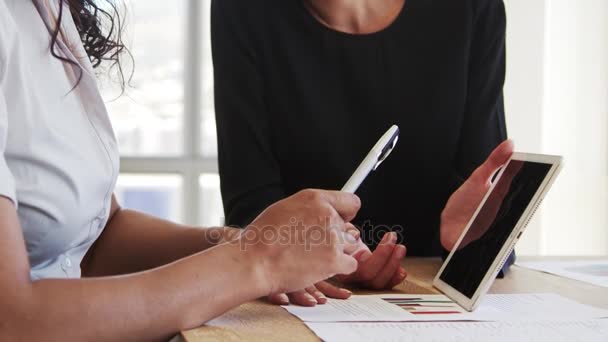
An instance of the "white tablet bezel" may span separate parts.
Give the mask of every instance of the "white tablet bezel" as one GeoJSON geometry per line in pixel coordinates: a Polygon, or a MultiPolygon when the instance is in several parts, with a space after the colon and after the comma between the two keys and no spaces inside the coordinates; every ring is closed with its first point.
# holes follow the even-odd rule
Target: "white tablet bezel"
{"type": "Polygon", "coordinates": [[[556,156],[522,153],[514,153],[508,163],[502,169],[488,192],[485,196],[461,235],[454,248],[445,261],[436,276],[432,285],[438,289],[461,306],[468,311],[472,311],[477,308],[481,299],[487,292],[521,236],[545,196],[562,168],[563,157],[556,156]],[[469,298],[440,279],[440,276],[450,261],[461,242],[477,216],[482,209],[508,164],[513,160],[518,161],[535,162],[553,165],[549,171],[510,235],[500,251],[472,297],[473,298],[469,298]]]}

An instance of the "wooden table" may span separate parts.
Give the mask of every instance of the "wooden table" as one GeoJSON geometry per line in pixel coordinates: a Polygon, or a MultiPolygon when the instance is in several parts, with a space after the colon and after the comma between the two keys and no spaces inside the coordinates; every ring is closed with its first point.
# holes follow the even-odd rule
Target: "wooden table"
{"type": "MultiPolygon", "coordinates": [[[[238,341],[242,340],[253,341],[320,341],[317,337],[299,320],[280,307],[259,301],[246,303],[204,326],[194,330],[182,332],[181,339],[188,342],[203,341],[238,341]]],[[[608,309],[608,289],[577,281],[563,278],[519,267],[514,265],[504,279],[497,279],[490,291],[492,293],[504,294],[509,293],[556,293],[579,302],[608,309]]],[[[407,258],[404,265],[409,274],[407,281],[396,288],[397,292],[411,294],[427,294],[438,293],[431,285],[433,279],[441,265],[441,259],[407,258]]]]}

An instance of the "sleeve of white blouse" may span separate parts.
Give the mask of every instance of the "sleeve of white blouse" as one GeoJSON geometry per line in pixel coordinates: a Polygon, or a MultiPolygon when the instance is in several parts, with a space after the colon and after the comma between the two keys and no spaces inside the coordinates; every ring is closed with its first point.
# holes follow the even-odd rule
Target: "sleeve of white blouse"
{"type": "Polygon", "coordinates": [[[14,178],[6,162],[5,154],[8,132],[8,118],[7,107],[4,94],[0,87],[0,196],[6,197],[13,201],[13,203],[17,204],[16,198],[14,178]]]}
{"type": "Polygon", "coordinates": [[[6,71],[9,67],[10,52],[16,38],[15,31],[15,24],[4,1],[0,1],[0,196],[8,198],[17,204],[16,195],[16,190],[15,181],[12,173],[8,167],[5,154],[7,144],[9,124],[7,103],[3,88],[9,81],[6,78],[6,71]]]}

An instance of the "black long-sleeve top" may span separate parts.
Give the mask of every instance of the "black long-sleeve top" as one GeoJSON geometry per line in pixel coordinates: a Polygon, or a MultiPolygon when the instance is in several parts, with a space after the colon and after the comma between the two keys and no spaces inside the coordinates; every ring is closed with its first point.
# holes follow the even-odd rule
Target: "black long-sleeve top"
{"type": "Polygon", "coordinates": [[[212,39],[215,74],[215,95],[221,186],[227,224],[241,226],[247,225],[267,206],[304,188],[340,189],[380,136],[393,124],[400,125],[401,135],[397,147],[385,163],[367,179],[358,192],[363,205],[354,223],[364,230],[363,239],[373,247],[380,233],[390,228],[399,232],[401,242],[407,245],[409,255],[429,256],[440,254],[439,232],[440,214],[449,196],[506,136],[503,99],[505,71],[505,12],[503,0],[408,0],[398,18],[386,29],[373,34],[353,35],[339,32],[323,26],[306,9],[301,0],[212,0],[212,39]]]}

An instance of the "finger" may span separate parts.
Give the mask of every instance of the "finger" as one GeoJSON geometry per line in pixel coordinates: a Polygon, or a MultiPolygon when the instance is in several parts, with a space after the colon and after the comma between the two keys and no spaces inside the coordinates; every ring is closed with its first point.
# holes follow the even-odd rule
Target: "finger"
{"type": "Polygon", "coordinates": [[[352,294],[352,292],[346,289],[338,287],[328,282],[324,281],[316,284],[316,288],[327,296],[331,298],[340,299],[345,299],[349,298],[352,294]]]}
{"type": "Polygon", "coordinates": [[[287,295],[283,293],[278,293],[280,294],[275,294],[268,296],[268,301],[273,304],[278,305],[288,305],[289,303],[289,299],[287,295]]]}
{"type": "Polygon", "coordinates": [[[361,233],[357,227],[356,227],[351,223],[346,223],[344,227],[345,227],[345,231],[350,234],[357,240],[359,240],[361,237],[361,233]]]}
{"type": "Polygon", "coordinates": [[[327,275],[326,279],[337,274],[350,274],[356,271],[358,266],[358,261],[346,252],[350,251],[353,252],[353,250],[358,244],[350,234],[337,233],[336,230],[330,230],[329,233],[331,246],[335,246],[340,250],[336,250],[335,258],[332,264],[333,274],[327,275]],[[349,239],[354,241],[348,242],[349,239]]]}
{"type": "Polygon", "coordinates": [[[315,306],[318,303],[316,299],[310,294],[305,290],[301,290],[291,293],[289,293],[288,296],[291,303],[297,305],[309,307],[315,306]]]}
{"type": "Polygon", "coordinates": [[[405,246],[401,245],[397,245],[393,250],[392,254],[389,259],[385,265],[380,271],[375,278],[372,279],[369,283],[369,287],[373,289],[384,289],[388,287],[390,282],[394,275],[399,269],[402,261],[405,256],[406,252],[405,246]]]}
{"type": "Polygon", "coordinates": [[[327,297],[319,290],[315,286],[311,286],[311,287],[306,288],[306,290],[310,295],[314,297],[318,304],[325,304],[327,301],[327,297]]]}
{"type": "Polygon", "coordinates": [[[474,180],[481,183],[489,183],[492,177],[500,167],[504,165],[511,157],[513,153],[514,149],[514,145],[511,140],[507,140],[502,143],[493,151],[485,162],[479,167],[475,170],[471,177],[474,180]]]}
{"type": "Polygon", "coordinates": [[[326,200],[338,213],[342,218],[346,222],[350,221],[355,218],[361,206],[361,202],[358,196],[353,194],[335,191],[322,191],[323,194],[326,200]]]}
{"type": "Polygon", "coordinates": [[[325,231],[327,235],[328,233],[330,243],[337,248],[343,253],[350,255],[354,254],[358,250],[360,249],[360,240],[356,239],[353,235],[338,227],[332,225],[325,231]]]}
{"type": "Polygon", "coordinates": [[[396,233],[390,232],[385,234],[381,242],[373,253],[365,259],[365,255],[361,257],[358,273],[358,280],[364,282],[370,281],[376,277],[389,260],[393,252],[397,238],[396,233]]]}
{"type": "Polygon", "coordinates": [[[517,161],[512,161],[506,168],[500,179],[496,183],[493,192],[499,200],[495,201],[497,206],[501,204],[503,199],[505,198],[508,192],[511,187],[512,182],[514,178],[519,171],[523,162],[517,161]]]}
{"type": "Polygon", "coordinates": [[[356,252],[353,256],[359,263],[360,264],[367,260],[372,256],[372,252],[368,249],[363,249],[361,250],[356,252]]]}
{"type": "Polygon", "coordinates": [[[387,287],[387,289],[392,289],[403,282],[407,277],[407,273],[404,268],[400,267],[394,274],[392,278],[387,287]]]}
{"type": "Polygon", "coordinates": [[[356,258],[358,262],[363,258],[363,254],[367,254],[371,255],[371,253],[367,245],[360,239],[357,242],[357,248],[351,253],[349,254],[356,258]]]}
{"type": "Polygon", "coordinates": [[[358,263],[356,259],[349,255],[345,254],[344,254],[340,256],[341,261],[340,262],[341,267],[340,265],[341,270],[336,273],[339,274],[348,275],[353,273],[357,270],[358,266],[358,263]]]}
{"type": "Polygon", "coordinates": [[[340,237],[342,246],[343,253],[350,255],[352,255],[361,249],[361,241],[355,238],[352,234],[345,232],[341,232],[337,234],[340,237]]]}

